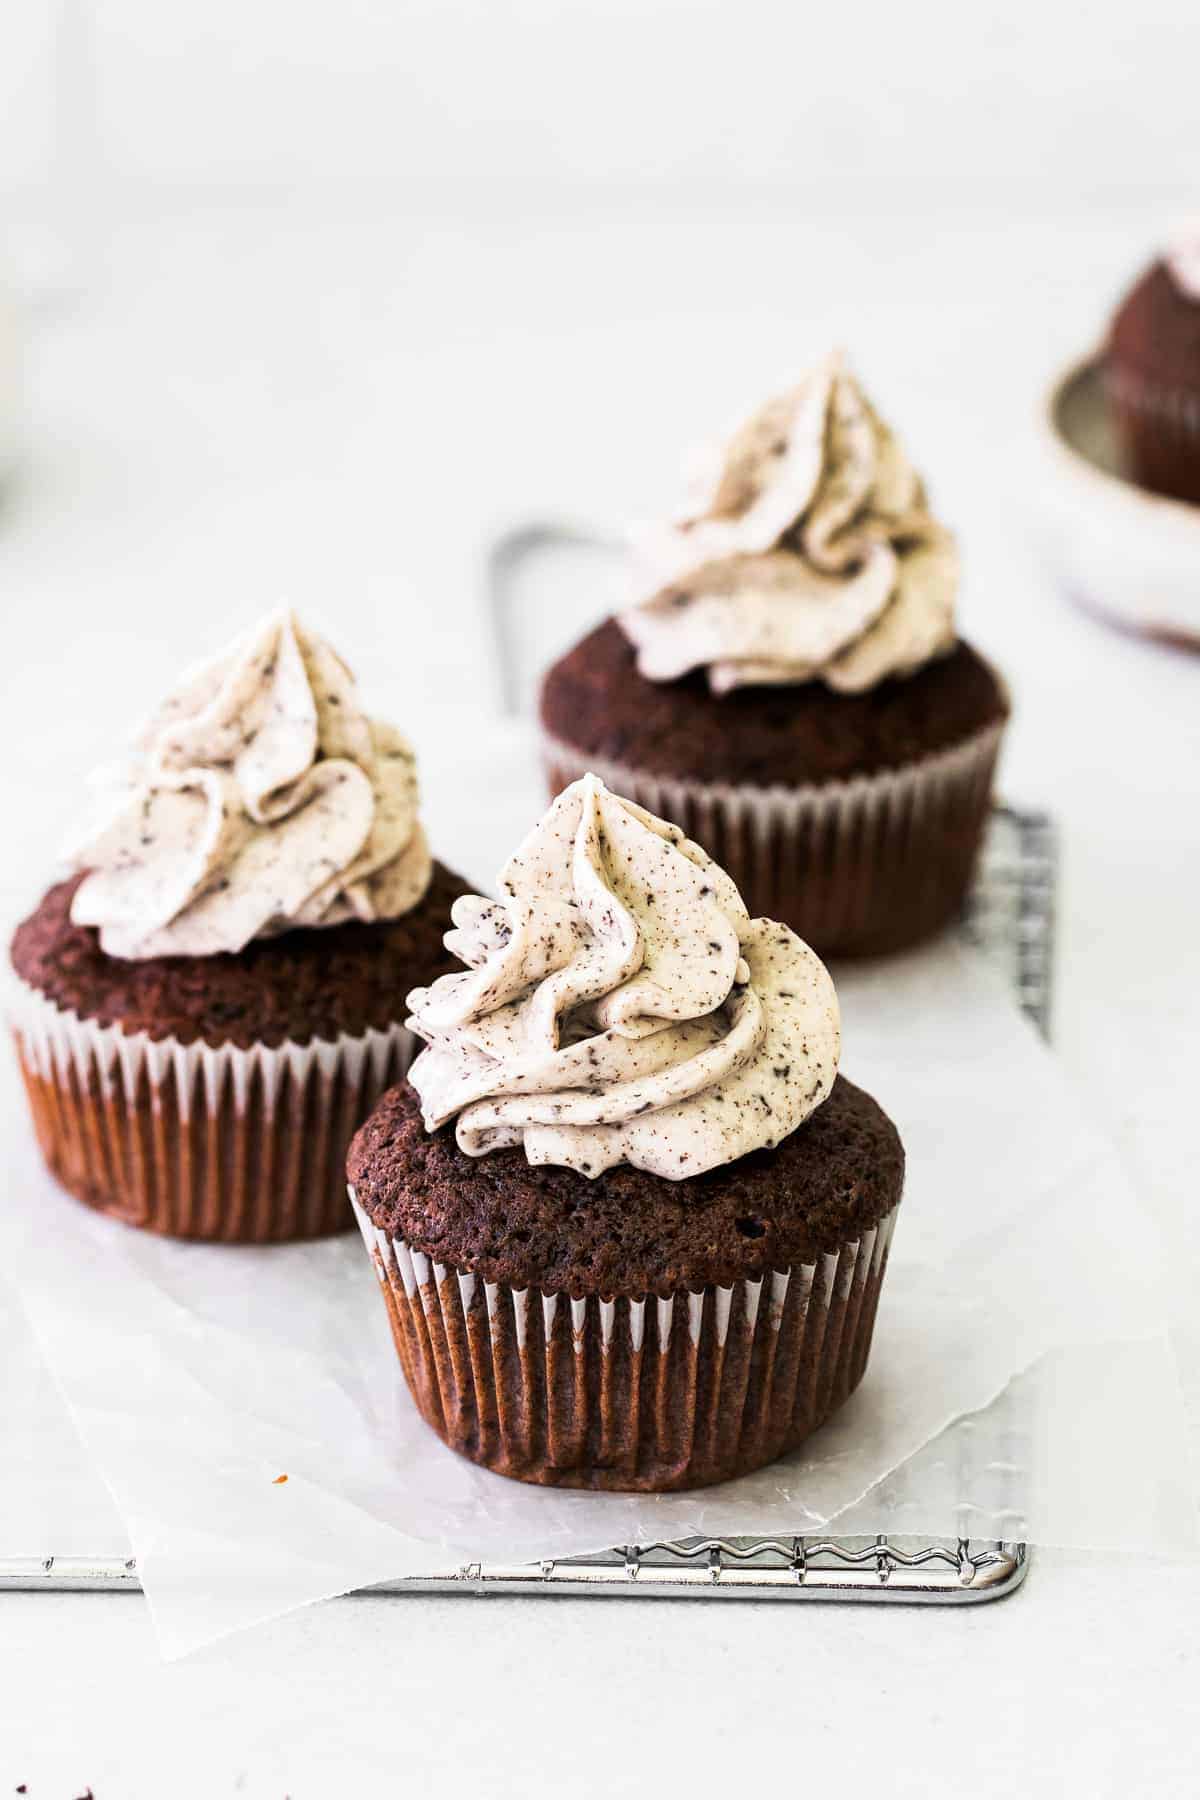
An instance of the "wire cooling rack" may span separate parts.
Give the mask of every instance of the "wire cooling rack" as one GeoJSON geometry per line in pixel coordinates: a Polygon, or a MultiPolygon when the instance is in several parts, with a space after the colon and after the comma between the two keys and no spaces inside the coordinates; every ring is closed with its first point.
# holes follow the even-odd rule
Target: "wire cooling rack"
{"type": "MultiPolygon", "coordinates": [[[[388,1595],[417,1594],[778,1599],[933,1604],[984,1602],[1012,1593],[1027,1572],[1027,1552],[1024,1543],[960,1538],[819,1536],[709,1537],[621,1546],[595,1555],[510,1564],[480,1561],[388,1582],[366,1591],[388,1595]]],[[[962,934],[1010,984],[1023,1011],[1043,1034],[1049,1031],[1056,863],[1054,831],[1046,815],[999,807],[994,811],[976,879],[961,925],[962,934]]],[[[136,1559],[113,1558],[0,1556],[0,1591],[140,1591],[136,1559]]]]}
{"type": "MultiPolygon", "coordinates": [[[[1026,1574],[1027,1554],[1024,1544],[878,1537],[858,1539],[802,1536],[777,1538],[707,1538],[627,1546],[583,1558],[546,1559],[526,1564],[468,1563],[450,1571],[400,1578],[362,1591],[369,1593],[620,1597],[781,1598],[819,1600],[866,1600],[924,1604],[994,1600],[1013,1590],[1026,1574]]],[[[0,1559],[0,1591],[140,1592],[136,1560],[49,1557],[0,1559]]]]}
{"type": "Polygon", "coordinates": [[[992,964],[1012,988],[1022,1011],[1045,1037],[1050,1037],[1057,863],[1057,845],[1053,826],[1046,813],[995,807],[976,878],[968,898],[961,927],[964,938],[992,964]]]}

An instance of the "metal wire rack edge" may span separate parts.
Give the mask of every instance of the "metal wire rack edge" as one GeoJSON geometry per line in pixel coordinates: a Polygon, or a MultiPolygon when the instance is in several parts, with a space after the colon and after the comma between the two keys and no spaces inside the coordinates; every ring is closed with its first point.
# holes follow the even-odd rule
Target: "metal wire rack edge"
{"type": "MultiPolygon", "coordinates": [[[[468,1563],[385,1582],[357,1592],[367,1595],[421,1593],[484,1595],[493,1593],[577,1596],[683,1596],[699,1593],[726,1597],[890,1600],[916,1603],[977,1602],[1001,1597],[1021,1584],[1029,1563],[1025,1545],[999,1541],[931,1540],[909,1550],[881,1535],[862,1542],[801,1536],[767,1539],[707,1538],[624,1546],[600,1556],[505,1564],[468,1563]]],[[[141,1592],[136,1558],[18,1557],[0,1559],[0,1591],[141,1592]]]]}

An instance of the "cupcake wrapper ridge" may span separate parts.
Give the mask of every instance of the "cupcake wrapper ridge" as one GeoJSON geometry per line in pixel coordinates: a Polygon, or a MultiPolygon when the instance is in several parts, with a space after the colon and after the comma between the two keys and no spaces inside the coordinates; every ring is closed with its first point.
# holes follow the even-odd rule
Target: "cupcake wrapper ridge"
{"type": "Polygon", "coordinates": [[[680,826],[724,868],[739,888],[751,914],[785,921],[823,955],[883,953],[920,940],[950,921],[965,900],[986,823],[1003,724],[999,721],[961,744],[894,771],[797,788],[705,783],[651,774],[585,755],[553,738],[543,738],[543,760],[552,794],[591,770],[613,790],[680,826]]]}
{"type": "Polygon", "coordinates": [[[1200,390],[1174,387],[1154,382],[1110,362],[1106,371],[1107,386],[1113,399],[1119,406],[1162,423],[1182,435],[1200,440],[1200,390]]]}
{"type": "Polygon", "coordinates": [[[231,1243],[271,1243],[327,1235],[350,1227],[345,1195],[344,1157],[351,1136],[385,1088],[402,1079],[416,1050],[415,1040],[401,1024],[335,1040],[242,1048],[122,1032],[64,1010],[25,983],[16,983],[11,1012],[18,1056],[44,1160],[61,1183],[93,1209],[145,1229],[180,1238],[231,1243]]]}
{"type": "Polygon", "coordinates": [[[1155,493],[1195,504],[1200,503],[1200,389],[1169,385],[1149,379],[1109,358],[1105,371],[1106,388],[1129,470],[1137,483],[1155,493]]]}
{"type": "Polygon", "coordinates": [[[490,1282],[442,1263],[375,1228],[351,1191],[351,1202],[377,1274],[406,1380],[422,1417],[452,1449],[502,1475],[546,1485],[627,1491],[667,1491],[708,1485],[756,1469],[794,1448],[845,1401],[865,1371],[898,1205],[875,1227],[818,1261],[719,1286],[667,1296],[573,1298],[490,1282]]]}

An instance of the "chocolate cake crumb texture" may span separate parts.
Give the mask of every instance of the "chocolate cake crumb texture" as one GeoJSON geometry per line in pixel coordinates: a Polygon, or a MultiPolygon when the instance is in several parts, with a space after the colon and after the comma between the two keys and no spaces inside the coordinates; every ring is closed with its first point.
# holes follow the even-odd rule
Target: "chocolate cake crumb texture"
{"type": "Polygon", "coordinates": [[[426,1133],[416,1092],[405,1082],[385,1095],[351,1143],[347,1174],[375,1227],[448,1265],[509,1286],[582,1296],[690,1291],[811,1261],[858,1237],[888,1214],[901,1197],[905,1157],[895,1127],[872,1098],[839,1075],[829,1098],[807,1121],[772,1150],[761,1150],[697,1177],[673,1182],[624,1165],[590,1183],[568,1168],[528,1164],[521,1148],[502,1149],[474,1159],[458,1148],[452,1128],[426,1133]]]}
{"type": "Polygon", "coordinates": [[[1159,259],[1143,274],[1122,303],[1111,325],[1110,353],[1119,364],[1136,370],[1143,378],[1163,387],[1179,387],[1194,391],[1200,388],[1200,303],[1181,288],[1163,259],[1159,259]]]}
{"type": "Polygon", "coordinates": [[[458,966],[442,943],[453,901],[472,890],[462,879],[437,863],[423,900],[397,919],[292,931],[277,937],[255,940],[236,954],[121,960],[104,954],[96,929],[72,923],[69,904],[82,875],[55,885],[17,930],[10,949],[15,974],[59,1007],[101,1024],[184,1042],[231,1043],[241,1048],[360,1035],[369,1028],[385,1029],[403,1019],[408,989],[458,966]]]}
{"type": "Polygon", "coordinates": [[[653,775],[711,783],[796,786],[846,779],[902,767],[965,742],[1008,715],[1004,686],[989,665],[965,642],[910,676],[888,679],[864,694],[838,694],[815,682],[797,686],[748,687],[720,695],[711,694],[703,670],[671,682],[650,681],[638,673],[635,650],[616,621],[611,618],[587,635],[547,673],[540,700],[541,723],[550,737],[599,762],[624,763],[653,775]]]}

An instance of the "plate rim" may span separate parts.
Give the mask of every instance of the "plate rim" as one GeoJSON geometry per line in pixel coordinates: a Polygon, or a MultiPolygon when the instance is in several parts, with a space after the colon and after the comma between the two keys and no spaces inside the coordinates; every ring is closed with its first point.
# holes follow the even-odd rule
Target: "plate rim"
{"type": "Polygon", "coordinates": [[[1104,347],[1098,346],[1059,369],[1043,392],[1039,415],[1044,439],[1048,441],[1060,463],[1087,486],[1088,490],[1118,496],[1131,516],[1135,513],[1148,520],[1152,517],[1160,524],[1166,519],[1193,538],[1200,554],[1200,506],[1171,496],[1158,494],[1097,462],[1066,429],[1062,410],[1069,392],[1086,384],[1098,383],[1102,375],[1104,347]]]}

